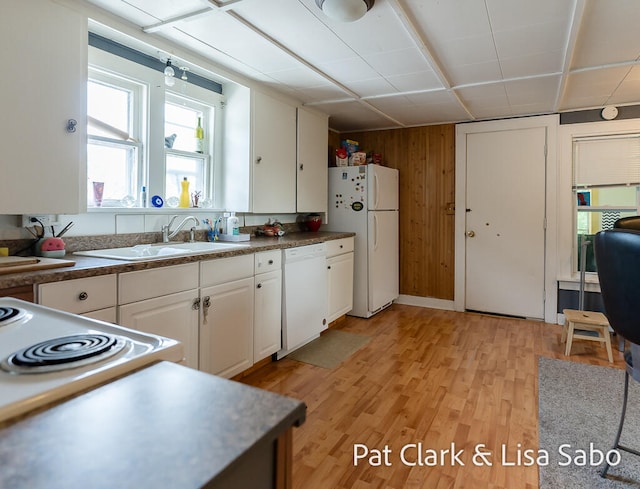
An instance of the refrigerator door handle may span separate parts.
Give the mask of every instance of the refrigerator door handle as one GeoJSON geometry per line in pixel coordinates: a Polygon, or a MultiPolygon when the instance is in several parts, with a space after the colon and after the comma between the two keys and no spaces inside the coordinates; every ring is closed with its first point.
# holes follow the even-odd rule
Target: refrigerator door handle
{"type": "Polygon", "coordinates": [[[377,174],[374,170],[373,172],[374,182],[374,209],[378,209],[379,199],[379,193],[380,195],[379,188],[379,179],[377,174]]]}
{"type": "Polygon", "coordinates": [[[378,245],[378,218],[376,214],[374,212],[373,217],[373,225],[374,229],[373,236],[373,249],[377,251],[378,245]]]}

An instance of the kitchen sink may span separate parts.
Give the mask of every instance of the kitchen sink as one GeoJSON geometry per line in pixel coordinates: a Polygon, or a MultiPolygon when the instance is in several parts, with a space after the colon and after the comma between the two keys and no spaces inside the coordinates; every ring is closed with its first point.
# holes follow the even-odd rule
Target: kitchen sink
{"type": "Polygon", "coordinates": [[[129,261],[138,261],[190,255],[197,254],[222,252],[249,246],[249,244],[211,242],[173,243],[161,243],[138,245],[127,247],[82,251],[75,252],[74,254],[79,255],[129,261]]]}

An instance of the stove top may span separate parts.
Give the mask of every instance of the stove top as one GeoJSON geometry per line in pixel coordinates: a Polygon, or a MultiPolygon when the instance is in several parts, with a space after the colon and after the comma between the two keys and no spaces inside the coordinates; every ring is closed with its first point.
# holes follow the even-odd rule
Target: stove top
{"type": "Polygon", "coordinates": [[[0,421],[4,420],[102,383],[154,362],[164,360],[177,362],[183,360],[183,349],[181,344],[175,340],[133,330],[112,324],[64,312],[12,298],[0,298],[0,421]]]}

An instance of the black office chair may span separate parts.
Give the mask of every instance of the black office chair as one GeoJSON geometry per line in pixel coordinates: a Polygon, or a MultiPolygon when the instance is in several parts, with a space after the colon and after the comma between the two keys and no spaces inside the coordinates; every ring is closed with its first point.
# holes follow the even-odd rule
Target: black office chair
{"type": "MultiPolygon", "coordinates": [[[[640,311],[637,305],[640,297],[640,231],[624,229],[612,229],[597,233],[594,240],[595,252],[599,281],[605,312],[611,326],[616,332],[630,343],[630,347],[624,354],[626,365],[623,403],[620,421],[613,448],[618,449],[640,456],[639,451],[619,444],[624,422],[628,399],[629,377],[640,382],[640,311]]],[[[601,472],[601,476],[605,477],[610,466],[607,462],[601,472]]]]}
{"type": "Polygon", "coordinates": [[[619,229],[623,229],[640,230],[640,216],[629,216],[631,217],[626,217],[618,219],[615,223],[613,227],[619,229]]]}

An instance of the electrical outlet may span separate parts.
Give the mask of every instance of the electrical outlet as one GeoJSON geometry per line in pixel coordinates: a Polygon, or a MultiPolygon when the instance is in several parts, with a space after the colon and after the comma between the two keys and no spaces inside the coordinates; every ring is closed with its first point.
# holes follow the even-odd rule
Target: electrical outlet
{"type": "Polygon", "coordinates": [[[42,224],[47,228],[48,227],[57,224],[55,215],[22,215],[22,226],[25,227],[42,224]]]}

